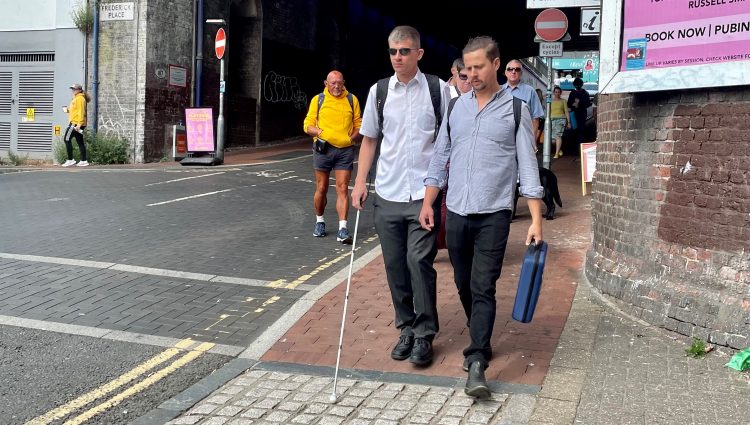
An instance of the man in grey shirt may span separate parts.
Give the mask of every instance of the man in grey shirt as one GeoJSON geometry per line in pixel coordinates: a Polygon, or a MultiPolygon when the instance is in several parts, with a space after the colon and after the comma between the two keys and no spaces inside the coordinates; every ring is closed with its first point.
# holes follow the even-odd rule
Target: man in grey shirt
{"type": "Polygon", "coordinates": [[[490,341],[494,325],[496,308],[495,293],[509,233],[516,178],[520,174],[520,193],[527,198],[532,217],[525,243],[542,240],[541,200],[543,193],[532,145],[531,118],[528,106],[523,105],[519,129],[515,130],[513,98],[508,91],[502,89],[497,80],[497,72],[500,66],[499,52],[496,42],[490,37],[484,36],[470,39],[463,51],[465,67],[474,90],[456,99],[455,105],[442,124],[425,181],[426,191],[419,217],[420,223],[426,230],[431,230],[437,222],[432,205],[442,187],[446,184],[446,165],[450,159],[449,191],[447,197],[446,233],[449,256],[454,268],[454,278],[464,310],[469,320],[470,345],[464,350],[464,368],[469,372],[465,392],[473,397],[484,398],[491,396],[483,373],[492,355],[490,341]]]}

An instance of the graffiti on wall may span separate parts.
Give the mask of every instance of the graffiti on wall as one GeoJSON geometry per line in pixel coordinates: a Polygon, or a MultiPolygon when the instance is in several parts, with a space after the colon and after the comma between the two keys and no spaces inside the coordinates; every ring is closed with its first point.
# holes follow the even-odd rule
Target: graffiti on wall
{"type": "Polygon", "coordinates": [[[307,95],[301,89],[298,83],[297,77],[281,75],[271,71],[266,74],[263,83],[263,92],[264,100],[271,103],[276,103],[291,102],[297,110],[302,110],[306,108],[308,102],[307,95]]]}

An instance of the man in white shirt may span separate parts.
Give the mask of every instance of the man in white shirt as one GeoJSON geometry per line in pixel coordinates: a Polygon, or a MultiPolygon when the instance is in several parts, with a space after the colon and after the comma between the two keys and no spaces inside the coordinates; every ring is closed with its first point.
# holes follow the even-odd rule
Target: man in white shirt
{"type": "MultiPolygon", "coordinates": [[[[395,310],[395,324],[401,336],[390,354],[394,360],[408,359],[417,366],[427,366],[432,360],[432,341],[439,329],[436,302],[436,273],[433,262],[437,252],[436,239],[437,230],[426,230],[420,227],[419,217],[425,192],[424,180],[432,156],[438,118],[435,113],[427,79],[417,66],[424,52],[420,47],[420,34],[411,26],[398,26],[390,33],[388,40],[391,63],[395,73],[388,82],[387,96],[383,105],[382,130],[378,115],[377,83],[371,87],[364,112],[360,134],[364,136],[360,150],[357,175],[352,193],[352,206],[361,210],[368,195],[366,180],[372,166],[381,132],[380,156],[377,162],[376,185],[374,200],[374,222],[381,244],[388,282],[395,310]]],[[[444,82],[439,80],[440,110],[444,112],[450,98],[444,82]]],[[[441,205],[438,197],[434,206],[441,205]]]]}

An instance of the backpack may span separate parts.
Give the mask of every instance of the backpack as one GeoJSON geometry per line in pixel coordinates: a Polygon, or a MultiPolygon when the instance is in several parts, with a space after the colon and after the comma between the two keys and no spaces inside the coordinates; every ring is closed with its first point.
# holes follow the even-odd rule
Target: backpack
{"type": "MultiPolygon", "coordinates": [[[[391,77],[387,77],[379,80],[378,79],[376,91],[376,107],[378,118],[378,123],[379,135],[373,162],[368,175],[370,181],[374,180],[377,167],[377,163],[380,153],[380,146],[382,141],[383,117],[384,106],[388,91],[388,85],[391,77]]],[[[431,74],[424,74],[426,78],[436,120],[435,133],[436,138],[442,122],[440,83],[439,77],[431,74]]]]}
{"type": "MultiPolygon", "coordinates": [[[[436,136],[442,122],[441,102],[441,98],[439,77],[431,74],[424,74],[428,82],[428,86],[436,120],[435,136],[436,136]]],[[[391,77],[387,77],[377,81],[376,98],[376,105],[378,116],[378,125],[380,132],[380,139],[382,139],[383,118],[384,104],[387,97],[388,89],[388,84],[391,77]]]]}
{"type": "MultiPolygon", "coordinates": [[[[320,109],[323,105],[323,101],[326,97],[326,92],[322,91],[318,96],[318,111],[315,116],[315,123],[319,125],[320,117],[320,109]]],[[[347,93],[346,98],[349,102],[349,106],[351,106],[352,110],[352,114],[354,114],[354,97],[351,93],[347,93]]]]}
{"type": "MultiPolygon", "coordinates": [[[[515,134],[519,130],[520,122],[521,110],[523,102],[522,100],[515,97],[513,97],[513,111],[515,123],[515,134]]],[[[452,98],[449,102],[446,115],[448,136],[450,136],[450,123],[449,118],[452,110],[456,102],[460,98],[452,98]]]]}
{"type": "MultiPolygon", "coordinates": [[[[319,113],[324,101],[325,97],[325,93],[321,92],[318,96],[318,108],[316,114],[316,124],[319,124],[319,113]]],[[[353,103],[353,96],[351,92],[347,94],[347,99],[349,103],[352,110],[352,114],[354,112],[353,103]]]]}

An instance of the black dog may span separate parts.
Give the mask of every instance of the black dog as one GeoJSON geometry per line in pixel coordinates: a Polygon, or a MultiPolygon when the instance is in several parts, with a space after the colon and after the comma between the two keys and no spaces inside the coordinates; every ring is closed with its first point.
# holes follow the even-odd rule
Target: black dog
{"type": "MultiPolygon", "coordinates": [[[[540,182],[544,189],[544,194],[542,199],[545,205],[546,209],[543,217],[549,220],[553,220],[555,217],[555,203],[562,208],[562,204],[558,187],[556,175],[550,170],[540,167],[539,166],[540,182]]],[[[520,196],[518,185],[517,185],[515,193],[514,204],[512,214],[513,220],[516,217],[517,203],[520,196]]]]}

